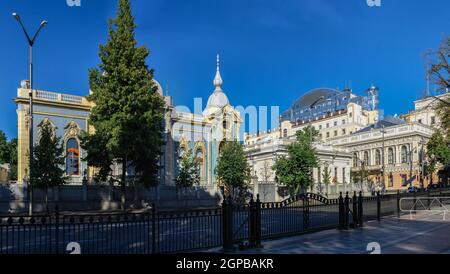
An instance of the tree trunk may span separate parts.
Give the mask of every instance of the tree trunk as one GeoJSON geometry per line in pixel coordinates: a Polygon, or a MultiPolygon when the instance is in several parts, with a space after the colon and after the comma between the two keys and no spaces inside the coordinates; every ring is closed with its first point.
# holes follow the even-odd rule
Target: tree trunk
{"type": "Polygon", "coordinates": [[[121,207],[124,212],[126,211],[126,178],[127,166],[127,162],[125,158],[122,163],[122,169],[121,188],[121,207]]]}

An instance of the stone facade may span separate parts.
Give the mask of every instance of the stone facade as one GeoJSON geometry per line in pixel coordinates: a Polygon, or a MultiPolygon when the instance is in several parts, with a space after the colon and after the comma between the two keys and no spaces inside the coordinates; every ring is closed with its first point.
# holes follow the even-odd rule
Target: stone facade
{"type": "MultiPolygon", "coordinates": [[[[324,168],[328,168],[333,182],[331,187],[337,189],[343,189],[338,187],[342,183],[350,189],[354,189],[351,176],[363,172],[368,174],[366,185],[357,187],[370,191],[383,190],[394,191],[412,186],[421,187],[426,187],[432,182],[436,183],[439,179],[436,174],[426,177],[423,171],[427,160],[425,156],[427,142],[439,124],[439,120],[434,108],[439,100],[450,95],[447,93],[436,97],[428,97],[414,102],[414,109],[409,114],[401,116],[401,119],[391,116],[380,121],[377,107],[369,108],[356,102],[349,102],[345,108],[337,111],[318,114],[314,112],[315,107],[311,105],[311,114],[304,119],[295,121],[286,120],[282,121],[280,127],[266,132],[260,132],[256,134],[245,134],[245,144],[249,162],[254,168],[255,182],[266,184],[267,179],[274,182],[274,173],[271,169],[277,156],[286,152],[283,147],[294,137],[296,132],[309,126],[314,127],[319,133],[319,141],[316,145],[320,162],[320,168],[314,170],[314,181],[316,185],[321,183],[324,168]]],[[[296,102],[310,102],[314,105],[323,100],[323,89],[317,89],[308,93],[296,102]]],[[[317,187],[311,191],[318,192],[317,187]]],[[[290,109],[296,109],[295,105],[290,109]]]]}
{"type": "MultiPolygon", "coordinates": [[[[73,166],[78,168],[70,175],[70,181],[75,184],[81,183],[83,171],[88,169],[86,163],[82,160],[86,155],[79,145],[78,133],[82,131],[89,132],[88,118],[92,104],[84,97],[39,90],[33,92],[33,106],[34,110],[33,129],[33,138],[36,143],[39,137],[40,126],[44,121],[48,121],[54,129],[56,135],[61,137],[66,151],[68,142],[75,139],[76,147],[73,148],[78,151],[72,161],[73,166]]],[[[28,176],[29,156],[29,128],[28,123],[29,101],[29,90],[27,86],[27,81],[23,81],[21,86],[17,91],[17,96],[14,100],[17,106],[18,128],[18,183],[23,184],[28,176]]]]}
{"type": "MultiPolygon", "coordinates": [[[[309,191],[320,193],[325,195],[338,194],[332,191],[332,184],[337,189],[347,189],[350,182],[350,165],[352,161],[352,156],[347,150],[325,145],[317,141],[315,145],[319,161],[319,168],[313,168],[313,176],[314,184],[309,191]],[[328,167],[330,185],[324,185],[324,170],[328,167]]],[[[278,194],[269,193],[269,190],[265,191],[263,189],[269,189],[268,184],[280,186],[275,178],[275,173],[272,169],[277,158],[282,156],[287,155],[287,146],[296,140],[293,137],[291,138],[283,138],[273,140],[269,139],[251,145],[247,144],[245,150],[250,165],[252,170],[254,192],[260,195],[264,201],[269,201],[266,196],[278,197],[278,194]]],[[[272,193],[277,188],[271,188],[272,193]]],[[[276,202],[280,198],[275,198],[276,202]]]]}
{"type": "Polygon", "coordinates": [[[425,160],[423,156],[425,152],[427,143],[433,132],[433,128],[425,125],[413,122],[396,125],[392,125],[381,128],[374,128],[369,131],[363,131],[356,133],[349,137],[337,138],[329,141],[330,145],[338,146],[346,148],[352,153],[353,157],[351,168],[353,172],[359,172],[363,169],[368,172],[368,182],[374,184],[377,190],[393,190],[404,189],[412,185],[417,187],[421,186],[422,181],[424,187],[428,187],[429,179],[422,176],[423,165],[425,160]],[[384,183],[383,180],[383,166],[384,168],[384,183]]]}

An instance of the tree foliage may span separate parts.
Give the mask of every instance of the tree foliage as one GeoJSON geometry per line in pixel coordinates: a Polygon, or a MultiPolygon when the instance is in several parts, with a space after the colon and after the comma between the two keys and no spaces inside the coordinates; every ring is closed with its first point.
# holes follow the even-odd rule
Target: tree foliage
{"type": "MultiPolygon", "coordinates": [[[[431,55],[430,62],[430,68],[428,72],[429,76],[433,79],[439,90],[443,92],[446,91],[450,91],[450,36],[444,39],[440,47],[437,52],[431,55]]],[[[448,136],[450,136],[450,98],[446,97],[447,98],[442,98],[443,102],[441,100],[438,104],[436,109],[439,116],[441,122],[441,126],[448,136]]]]}
{"type": "Polygon", "coordinates": [[[62,185],[66,183],[66,179],[64,167],[65,163],[64,149],[61,143],[61,138],[56,136],[49,122],[41,124],[40,129],[40,136],[38,142],[33,149],[33,167],[31,175],[31,180],[33,187],[36,187],[40,189],[46,189],[62,185]]]}
{"type": "Polygon", "coordinates": [[[313,145],[313,143],[318,134],[318,133],[312,126],[296,132],[296,141],[287,147],[288,155],[280,157],[275,163],[274,168],[278,181],[288,187],[291,194],[298,194],[302,189],[306,189],[313,184],[312,173],[314,168],[318,167],[318,160],[317,153],[313,145]]]}
{"type": "Polygon", "coordinates": [[[158,184],[159,157],[161,153],[163,142],[162,133],[164,128],[163,119],[163,112],[164,102],[162,97],[157,91],[157,87],[153,80],[153,72],[146,64],[146,59],[149,55],[149,50],[144,46],[138,47],[135,38],[135,25],[129,0],[119,0],[118,10],[115,18],[109,21],[109,32],[107,41],[105,45],[100,45],[100,55],[101,63],[98,68],[90,70],[89,75],[91,94],[88,99],[95,104],[90,114],[90,124],[96,129],[92,135],[84,133],[81,137],[82,141],[82,146],[87,152],[87,162],[98,169],[97,179],[103,181],[109,178],[112,164],[116,161],[122,164],[122,175],[120,181],[123,187],[126,183],[126,170],[131,167],[135,170],[137,182],[147,186],[152,186],[158,184]]]}
{"type": "Polygon", "coordinates": [[[0,164],[9,163],[10,157],[10,149],[8,141],[4,132],[0,130],[0,164]]]}
{"type": "Polygon", "coordinates": [[[10,177],[11,180],[17,180],[17,157],[18,159],[17,152],[17,139],[12,139],[9,143],[4,132],[0,130],[0,164],[9,164],[11,172],[10,177]]]}
{"type": "Polygon", "coordinates": [[[331,182],[331,176],[330,171],[328,166],[324,166],[326,167],[324,168],[322,176],[323,176],[323,182],[325,186],[328,186],[331,182]]]}
{"type": "Polygon", "coordinates": [[[235,191],[247,190],[251,180],[251,174],[249,165],[247,161],[245,153],[243,147],[239,142],[235,141],[231,141],[225,143],[222,148],[219,156],[217,161],[217,165],[215,169],[215,173],[220,183],[227,187],[234,196],[235,191]]]}
{"type": "Polygon", "coordinates": [[[191,187],[195,185],[200,185],[200,172],[198,164],[196,161],[191,149],[189,149],[181,156],[180,163],[180,167],[179,172],[175,180],[177,187],[191,187]]]}
{"type": "Polygon", "coordinates": [[[10,154],[9,161],[11,173],[10,174],[10,179],[13,180],[17,180],[18,168],[18,141],[15,137],[15,139],[12,139],[9,143],[10,154]]]}
{"type": "Polygon", "coordinates": [[[448,139],[443,135],[441,131],[436,131],[431,137],[427,145],[427,158],[429,159],[427,167],[427,174],[433,174],[436,170],[439,163],[444,166],[450,164],[450,146],[449,148],[450,143],[448,139]]]}

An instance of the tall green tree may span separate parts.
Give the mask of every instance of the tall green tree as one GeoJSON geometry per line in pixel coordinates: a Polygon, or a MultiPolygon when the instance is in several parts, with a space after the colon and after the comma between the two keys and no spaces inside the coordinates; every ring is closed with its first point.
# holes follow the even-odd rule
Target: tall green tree
{"type": "Polygon", "coordinates": [[[10,163],[10,148],[6,135],[3,131],[0,130],[0,164],[10,163]]]}
{"type": "Polygon", "coordinates": [[[313,178],[312,173],[314,168],[318,167],[318,159],[316,151],[313,144],[319,133],[313,127],[308,127],[302,130],[301,130],[296,133],[296,141],[293,143],[287,146],[288,155],[279,158],[276,162],[273,168],[275,170],[278,181],[288,187],[291,194],[297,194],[307,189],[313,184],[313,178]]]}
{"type": "MultiPolygon", "coordinates": [[[[430,62],[430,68],[428,72],[429,76],[433,79],[439,90],[443,91],[450,91],[450,36],[447,36],[442,42],[440,47],[435,53],[431,55],[430,62]]],[[[439,102],[437,106],[437,112],[439,116],[441,122],[441,126],[448,136],[450,136],[450,98],[443,98],[443,102],[439,102]]]]}
{"type": "Polygon", "coordinates": [[[45,199],[47,211],[48,211],[48,189],[54,187],[60,186],[66,184],[66,179],[64,167],[65,163],[64,149],[61,143],[61,138],[56,136],[52,127],[48,122],[43,122],[40,127],[40,134],[38,143],[34,145],[33,152],[33,167],[31,175],[33,187],[43,190],[46,192],[45,199]]]}
{"type": "Polygon", "coordinates": [[[215,169],[215,173],[220,183],[227,188],[228,192],[236,201],[238,199],[242,201],[245,197],[241,195],[248,189],[251,179],[251,172],[242,144],[236,141],[231,141],[224,144],[221,150],[217,161],[217,165],[215,169]]]}
{"type": "Polygon", "coordinates": [[[95,104],[90,115],[90,123],[96,129],[94,134],[82,136],[82,147],[87,150],[87,160],[89,165],[99,168],[98,180],[107,180],[114,160],[122,164],[122,174],[120,180],[122,188],[122,206],[125,210],[125,190],[128,168],[134,169],[137,182],[147,186],[155,186],[158,182],[159,158],[164,144],[162,134],[164,128],[163,119],[163,112],[164,102],[162,97],[157,91],[157,87],[153,80],[153,72],[146,64],[146,60],[149,55],[149,51],[145,46],[138,47],[135,38],[135,24],[129,0],[119,0],[116,17],[109,20],[109,31],[106,45],[101,45],[99,55],[101,62],[98,68],[90,70],[89,77],[91,93],[89,100],[95,104]]]}
{"type": "Polygon", "coordinates": [[[175,180],[177,186],[181,188],[186,187],[191,187],[195,185],[200,185],[200,173],[198,163],[196,162],[191,149],[189,149],[181,156],[180,163],[180,167],[179,172],[175,180]]]}
{"type": "Polygon", "coordinates": [[[17,178],[17,144],[17,139],[12,139],[9,143],[4,132],[0,130],[0,164],[9,164],[10,166],[10,179],[12,180],[16,180],[17,178]]]}
{"type": "Polygon", "coordinates": [[[12,139],[9,143],[10,154],[9,161],[11,173],[10,174],[10,179],[13,180],[17,180],[18,168],[18,151],[17,149],[18,141],[15,137],[15,139],[12,139]]]}
{"type": "Polygon", "coordinates": [[[443,135],[441,131],[436,131],[431,137],[427,145],[427,150],[426,155],[428,159],[428,163],[426,172],[430,177],[432,182],[433,175],[436,171],[439,163],[444,166],[450,164],[450,146],[449,148],[450,143],[449,139],[443,135]]]}

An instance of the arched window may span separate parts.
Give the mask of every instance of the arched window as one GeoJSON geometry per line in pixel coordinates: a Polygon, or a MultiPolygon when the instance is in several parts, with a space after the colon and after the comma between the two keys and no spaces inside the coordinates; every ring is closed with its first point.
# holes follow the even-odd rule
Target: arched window
{"type": "Polygon", "coordinates": [[[183,145],[181,145],[179,149],[179,158],[182,158],[186,152],[187,150],[185,146],[183,145]]]}
{"type": "Polygon", "coordinates": [[[366,166],[370,166],[370,162],[369,153],[370,152],[366,151],[364,153],[364,163],[366,166]]]}
{"type": "Polygon", "coordinates": [[[388,151],[388,164],[391,165],[395,164],[394,150],[393,148],[389,148],[388,151]]]}
{"type": "Polygon", "coordinates": [[[283,131],[283,137],[286,138],[288,137],[288,131],[289,130],[285,129],[283,131]]]}
{"type": "Polygon", "coordinates": [[[408,150],[406,146],[402,146],[401,149],[401,159],[402,163],[408,163],[408,150]]]}
{"type": "Polygon", "coordinates": [[[200,177],[200,180],[203,180],[205,176],[204,175],[204,155],[203,150],[202,148],[198,148],[195,155],[195,161],[197,165],[200,177]]]}
{"type": "Polygon", "coordinates": [[[80,152],[79,145],[78,141],[74,138],[72,138],[67,141],[66,146],[66,173],[70,176],[79,176],[80,174],[80,152]]]}
{"type": "Polygon", "coordinates": [[[220,141],[219,148],[219,155],[220,155],[226,143],[226,142],[225,138],[221,143],[220,141]]]}
{"type": "Polygon", "coordinates": [[[381,165],[381,152],[378,148],[375,152],[375,165],[381,165]]]}
{"type": "Polygon", "coordinates": [[[353,158],[353,167],[358,167],[358,154],[356,153],[354,153],[353,158]]]}

